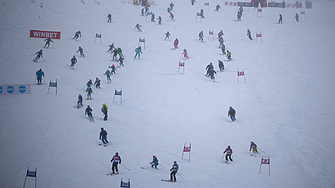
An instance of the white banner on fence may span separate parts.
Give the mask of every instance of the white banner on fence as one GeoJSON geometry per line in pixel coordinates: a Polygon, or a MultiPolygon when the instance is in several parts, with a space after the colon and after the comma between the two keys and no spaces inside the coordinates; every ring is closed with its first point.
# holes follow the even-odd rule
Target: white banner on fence
{"type": "Polygon", "coordinates": [[[31,85],[29,84],[14,84],[10,85],[0,85],[0,95],[4,95],[17,94],[31,94],[31,85]]]}

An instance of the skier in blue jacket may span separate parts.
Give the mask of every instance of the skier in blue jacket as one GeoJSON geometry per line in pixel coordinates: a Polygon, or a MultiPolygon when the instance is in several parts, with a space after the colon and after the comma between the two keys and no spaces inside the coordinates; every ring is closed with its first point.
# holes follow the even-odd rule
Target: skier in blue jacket
{"type": "Polygon", "coordinates": [[[140,53],[142,53],[141,50],[141,46],[140,46],[136,48],[135,51],[136,53],[134,58],[135,60],[138,54],[139,59],[140,57],[140,53]]]}
{"type": "Polygon", "coordinates": [[[33,61],[34,62],[38,63],[38,59],[39,61],[40,57],[43,57],[42,50],[41,48],[41,50],[35,53],[35,55],[37,55],[33,61]]]}
{"type": "Polygon", "coordinates": [[[84,105],[82,103],[83,99],[81,93],[80,95],[79,93],[78,98],[77,104],[78,108],[84,105]]]}
{"type": "Polygon", "coordinates": [[[100,135],[99,139],[105,144],[109,143],[107,140],[107,131],[103,129],[105,128],[101,127],[100,135]]]}
{"type": "Polygon", "coordinates": [[[72,59],[71,57],[71,63],[70,67],[74,67],[74,66],[77,62],[77,58],[76,60],[75,56],[74,54],[72,59]]]}
{"type": "Polygon", "coordinates": [[[52,42],[53,44],[53,42],[50,37],[44,40],[45,42],[46,40],[46,43],[44,47],[45,48],[48,48],[50,46],[50,42],[52,42]],[[47,46],[48,47],[46,47],[46,46],[47,46]]]}
{"type": "Polygon", "coordinates": [[[159,169],[157,168],[158,164],[158,160],[156,156],[153,156],[153,161],[150,163],[152,168],[155,167],[155,169],[159,169]]]}
{"type": "Polygon", "coordinates": [[[83,48],[79,47],[78,52],[77,50],[77,54],[79,51],[82,58],[83,56],[85,59],[85,56],[83,52],[83,48]]]}
{"type": "Polygon", "coordinates": [[[87,107],[85,111],[85,115],[89,115],[87,116],[92,120],[93,119],[92,112],[93,111],[90,106],[91,105],[87,105],[87,107]]]}
{"type": "Polygon", "coordinates": [[[143,27],[141,25],[137,24],[136,23],[135,29],[137,29],[137,31],[142,32],[141,28],[139,27],[143,27]]]}
{"type": "Polygon", "coordinates": [[[36,72],[36,73],[38,84],[42,84],[42,75],[44,78],[44,71],[43,73],[42,69],[41,69],[36,72]]]}

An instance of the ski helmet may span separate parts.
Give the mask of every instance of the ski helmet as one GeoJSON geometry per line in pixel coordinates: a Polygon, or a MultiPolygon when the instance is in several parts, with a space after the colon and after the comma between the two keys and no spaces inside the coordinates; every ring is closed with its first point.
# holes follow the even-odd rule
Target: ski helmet
{"type": "Polygon", "coordinates": [[[116,152],[115,155],[118,155],[118,152],[116,152]]]}
{"type": "Polygon", "coordinates": [[[75,57],[75,55],[72,56],[75,57]]]}
{"type": "Polygon", "coordinates": [[[177,161],[174,161],[174,163],[177,163],[177,161]]]}
{"type": "Polygon", "coordinates": [[[111,65],[114,66],[114,65],[115,64],[111,65]]]}
{"type": "Polygon", "coordinates": [[[230,148],[230,146],[227,147],[230,148]]]}
{"type": "Polygon", "coordinates": [[[155,154],[153,157],[154,158],[156,158],[155,154]]]}
{"type": "Polygon", "coordinates": [[[87,105],[88,108],[90,108],[90,105],[87,105]]]}
{"type": "Polygon", "coordinates": [[[93,81],[91,79],[88,81],[93,81]]]}

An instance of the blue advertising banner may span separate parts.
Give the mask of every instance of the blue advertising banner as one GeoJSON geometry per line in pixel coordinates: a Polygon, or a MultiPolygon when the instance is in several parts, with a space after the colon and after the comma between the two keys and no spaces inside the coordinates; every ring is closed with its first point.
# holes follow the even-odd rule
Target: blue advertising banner
{"type": "Polygon", "coordinates": [[[29,84],[14,84],[10,85],[0,85],[0,95],[4,95],[17,94],[31,94],[31,85],[29,84]]]}

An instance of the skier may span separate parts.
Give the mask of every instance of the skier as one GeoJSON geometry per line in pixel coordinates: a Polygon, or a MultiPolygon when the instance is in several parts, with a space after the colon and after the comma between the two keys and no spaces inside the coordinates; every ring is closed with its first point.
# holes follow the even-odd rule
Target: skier
{"type": "Polygon", "coordinates": [[[36,73],[38,83],[36,84],[41,85],[42,83],[42,75],[44,78],[44,71],[43,73],[42,69],[39,69],[36,73]]]}
{"type": "Polygon", "coordinates": [[[204,15],[204,10],[202,8],[200,12],[201,18],[205,18],[204,15]]]}
{"type": "Polygon", "coordinates": [[[116,74],[115,71],[117,70],[115,66],[114,65],[114,64],[111,66],[108,67],[113,69],[109,72],[112,74],[116,74]]]}
{"type": "Polygon", "coordinates": [[[92,120],[93,122],[93,118],[92,111],[93,111],[90,106],[91,105],[87,105],[87,107],[85,111],[85,115],[89,115],[88,116],[91,122],[92,120]]]}
{"type": "Polygon", "coordinates": [[[157,19],[159,23],[157,24],[161,25],[161,24],[162,19],[160,15],[157,19]]]}
{"type": "Polygon", "coordinates": [[[218,60],[218,62],[219,68],[221,72],[224,70],[224,65],[222,61],[220,60],[218,60]]]}
{"type": "Polygon", "coordinates": [[[113,55],[112,59],[113,61],[117,60],[118,48],[116,48],[112,51],[113,55]]]}
{"type": "Polygon", "coordinates": [[[279,16],[278,24],[281,23],[282,23],[282,15],[280,13],[279,16]]]}
{"type": "Polygon", "coordinates": [[[141,28],[139,27],[143,27],[137,23],[135,27],[135,30],[136,28],[138,32],[142,32],[141,28]]]}
{"type": "Polygon", "coordinates": [[[90,86],[86,89],[87,95],[87,99],[85,100],[92,100],[91,94],[93,93],[91,86],[90,86]]]}
{"type": "Polygon", "coordinates": [[[77,50],[77,54],[79,51],[82,58],[83,56],[85,59],[85,56],[83,52],[83,48],[79,47],[78,52],[77,50]]]}
{"type": "Polygon", "coordinates": [[[213,67],[212,62],[209,62],[211,63],[207,65],[206,68],[207,71],[206,76],[209,77],[209,71],[212,69],[214,69],[214,65],[213,67]]]}
{"type": "Polygon", "coordinates": [[[225,45],[223,44],[221,45],[222,55],[226,55],[225,49],[225,45]]]}
{"type": "Polygon", "coordinates": [[[113,42],[111,45],[108,45],[109,48],[107,52],[111,52],[115,49],[114,44],[113,42]]]}
{"type": "Polygon", "coordinates": [[[135,60],[138,54],[139,59],[140,57],[140,53],[142,53],[141,50],[141,46],[140,46],[136,48],[135,51],[136,53],[134,59],[135,60]]]}
{"type": "Polygon", "coordinates": [[[191,3],[193,6],[196,1],[195,0],[191,0],[191,3]]]}
{"type": "Polygon", "coordinates": [[[93,84],[91,78],[86,84],[87,87],[91,87],[93,84]]]}
{"type": "Polygon", "coordinates": [[[173,7],[175,6],[172,1],[169,6],[170,6],[170,10],[173,11],[173,7]]]}
{"type": "Polygon", "coordinates": [[[231,120],[234,121],[237,119],[235,117],[236,113],[236,112],[232,107],[231,105],[229,108],[228,114],[228,118],[230,115],[231,120]]]}
{"type": "Polygon", "coordinates": [[[44,47],[44,48],[49,48],[50,44],[50,42],[54,43],[53,42],[50,37],[44,40],[45,42],[46,40],[46,43],[44,47]],[[47,46],[48,47],[46,47],[46,46],[47,46]]]}
{"type": "Polygon", "coordinates": [[[71,57],[71,63],[70,67],[74,67],[74,66],[77,62],[77,58],[76,60],[75,56],[74,54],[72,59],[71,57]]]}
{"type": "MultiPolygon", "coordinates": [[[[119,60],[116,61],[121,63],[119,63],[120,66],[124,66],[123,61],[124,61],[124,57],[122,56],[120,56],[119,60]]],[[[141,51],[141,53],[142,53],[142,52],[141,51]]]]}
{"type": "Polygon", "coordinates": [[[219,47],[220,49],[223,44],[224,46],[224,41],[223,37],[220,37],[219,40],[219,44],[220,42],[219,47]]]}
{"type": "Polygon", "coordinates": [[[203,41],[203,39],[204,35],[202,30],[199,34],[199,41],[200,39],[202,43],[203,41]]]}
{"type": "Polygon", "coordinates": [[[218,34],[218,39],[222,38],[220,37],[224,35],[223,30],[222,29],[218,34]]]}
{"type": "Polygon", "coordinates": [[[154,13],[152,13],[151,20],[151,22],[155,22],[155,17],[154,13]]]}
{"type": "Polygon", "coordinates": [[[105,103],[104,103],[101,109],[101,111],[104,115],[104,121],[107,121],[108,115],[107,116],[108,110],[107,111],[108,107],[105,103]]]}
{"type": "Polygon", "coordinates": [[[75,36],[72,38],[77,40],[79,36],[81,39],[81,31],[77,31],[76,33],[75,31],[75,36]]]}
{"type": "Polygon", "coordinates": [[[118,166],[116,165],[121,164],[121,158],[118,154],[118,153],[117,151],[111,160],[112,164],[112,174],[115,174],[115,170],[117,175],[118,173],[118,166]]]}
{"type": "Polygon", "coordinates": [[[120,58],[121,56],[122,58],[122,49],[119,47],[118,46],[117,52],[120,58]]]}
{"type": "Polygon", "coordinates": [[[141,16],[144,16],[144,8],[142,8],[141,12],[141,16]]]}
{"type": "Polygon", "coordinates": [[[167,9],[167,12],[171,14],[171,10],[169,6],[167,9]]]}
{"type": "Polygon", "coordinates": [[[243,10],[243,7],[241,6],[240,5],[239,10],[242,14],[243,10]]]}
{"type": "Polygon", "coordinates": [[[225,56],[229,59],[227,60],[230,61],[232,60],[231,56],[231,53],[228,49],[227,51],[227,55],[225,56]]]}
{"type": "Polygon", "coordinates": [[[107,23],[111,23],[112,14],[111,16],[110,12],[107,17],[108,19],[107,23]]]}
{"type": "Polygon", "coordinates": [[[215,79],[214,74],[217,74],[215,70],[213,68],[209,70],[208,73],[211,78],[211,79],[215,79]]]}
{"type": "Polygon", "coordinates": [[[83,99],[81,94],[78,95],[77,108],[78,108],[83,106],[82,101],[83,103],[83,99]]]}
{"type": "Polygon", "coordinates": [[[103,74],[106,75],[108,83],[109,82],[111,82],[111,77],[110,79],[111,73],[108,69],[107,69],[105,73],[103,74]]]}
{"type": "Polygon", "coordinates": [[[150,163],[152,168],[155,167],[155,169],[159,169],[157,168],[158,164],[158,160],[156,156],[153,156],[153,161],[150,163]]]}
{"type": "Polygon", "coordinates": [[[253,153],[258,153],[257,146],[252,140],[251,142],[249,151],[251,151],[252,148],[253,153]]]}
{"type": "Polygon", "coordinates": [[[174,20],[175,22],[174,18],[174,14],[170,13],[170,16],[169,16],[173,22],[174,20]]]}
{"type": "Polygon", "coordinates": [[[221,9],[220,5],[218,4],[217,3],[215,11],[219,11],[219,9],[221,9]]]}
{"type": "Polygon", "coordinates": [[[97,87],[95,88],[100,88],[101,90],[100,84],[101,80],[98,78],[97,77],[94,83],[94,85],[97,87]]]}
{"type": "Polygon", "coordinates": [[[237,21],[241,21],[242,12],[240,11],[238,11],[237,16],[237,21]]]}
{"type": "Polygon", "coordinates": [[[33,61],[34,62],[38,63],[38,59],[39,61],[40,57],[43,57],[42,50],[41,48],[41,50],[35,53],[35,55],[37,55],[33,61]]]}
{"type": "Polygon", "coordinates": [[[105,144],[109,143],[107,139],[107,131],[103,129],[105,128],[101,127],[100,136],[99,137],[99,141],[100,139],[103,143],[103,144],[107,145],[105,144]]]}
{"type": "Polygon", "coordinates": [[[165,35],[165,39],[163,40],[169,39],[167,40],[171,39],[169,37],[171,36],[168,30],[164,35],[165,35]]]}
{"type": "Polygon", "coordinates": [[[298,23],[299,21],[299,16],[296,12],[295,14],[295,17],[293,18],[295,18],[298,23]]]}
{"type": "Polygon", "coordinates": [[[176,38],[173,44],[174,44],[174,49],[178,49],[179,40],[176,38]]]}
{"type": "Polygon", "coordinates": [[[253,40],[251,36],[251,32],[248,28],[247,30],[247,35],[251,41],[252,40],[253,40]]]}
{"type": "Polygon", "coordinates": [[[188,50],[184,49],[182,54],[184,55],[184,58],[189,59],[188,54],[187,56],[187,51],[188,50]]]}
{"type": "Polygon", "coordinates": [[[171,171],[170,176],[170,181],[174,181],[175,183],[176,179],[176,174],[179,169],[179,164],[178,166],[177,161],[174,161],[174,163],[171,169],[169,170],[171,171]]]}
{"type": "Polygon", "coordinates": [[[232,161],[233,161],[231,157],[231,156],[233,152],[231,148],[229,147],[231,146],[228,146],[223,153],[225,154],[226,152],[225,158],[227,163],[228,161],[228,156],[231,162],[232,161]]]}

